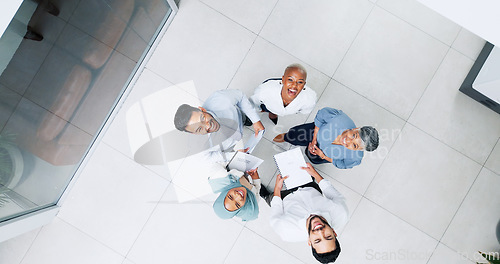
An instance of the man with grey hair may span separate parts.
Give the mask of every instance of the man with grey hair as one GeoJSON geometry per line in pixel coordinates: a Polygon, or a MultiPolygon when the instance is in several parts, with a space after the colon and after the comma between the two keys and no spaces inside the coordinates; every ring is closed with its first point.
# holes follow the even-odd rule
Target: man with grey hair
{"type": "Polygon", "coordinates": [[[313,109],[316,103],[317,97],[315,91],[306,86],[307,70],[301,65],[296,63],[287,66],[282,77],[280,78],[272,78],[265,81],[256,88],[250,99],[256,107],[264,112],[268,112],[270,120],[275,124],[277,124],[278,116],[282,116],[301,113],[302,114],[309,114],[313,109]]]}
{"type": "Polygon", "coordinates": [[[205,102],[202,107],[197,108],[186,104],[179,106],[174,118],[174,125],[180,131],[198,135],[204,135],[208,134],[209,148],[207,153],[208,157],[211,161],[223,163],[228,161],[231,155],[226,155],[226,153],[232,151],[236,144],[242,139],[243,133],[243,125],[252,125],[255,132],[255,137],[264,128],[256,111],[244,93],[239,90],[226,89],[214,92],[205,102]]]}
{"type": "Polygon", "coordinates": [[[370,126],[356,127],[354,123],[343,111],[327,107],[318,111],[313,123],[308,123],[293,127],[286,133],[281,134],[275,137],[272,141],[279,142],[288,142],[293,145],[307,146],[305,153],[311,162],[315,164],[326,163],[331,163],[340,169],[348,169],[360,164],[363,157],[364,151],[373,151],[378,148],[379,140],[378,133],[376,129],[370,126]]]}

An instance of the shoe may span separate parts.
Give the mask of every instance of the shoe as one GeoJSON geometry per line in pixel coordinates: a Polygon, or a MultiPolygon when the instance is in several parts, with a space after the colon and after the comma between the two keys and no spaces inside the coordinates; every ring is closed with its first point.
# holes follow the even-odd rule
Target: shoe
{"type": "Polygon", "coordinates": [[[244,116],[244,126],[250,126],[252,125],[252,121],[245,115],[244,116]]]}
{"type": "Polygon", "coordinates": [[[259,192],[260,197],[262,197],[266,202],[270,207],[271,205],[271,201],[273,197],[273,194],[270,193],[265,186],[261,184],[261,188],[259,192]]]}
{"type": "Polygon", "coordinates": [[[278,121],[278,116],[276,114],[270,113],[269,114],[269,119],[276,125],[278,121]]]}
{"type": "Polygon", "coordinates": [[[275,142],[281,143],[286,141],[284,139],[286,133],[283,133],[278,135],[272,140],[275,142]]]}
{"type": "Polygon", "coordinates": [[[39,41],[43,40],[43,36],[40,34],[34,31],[34,29],[29,26],[27,27],[27,31],[23,38],[26,39],[37,41],[39,41]]]}

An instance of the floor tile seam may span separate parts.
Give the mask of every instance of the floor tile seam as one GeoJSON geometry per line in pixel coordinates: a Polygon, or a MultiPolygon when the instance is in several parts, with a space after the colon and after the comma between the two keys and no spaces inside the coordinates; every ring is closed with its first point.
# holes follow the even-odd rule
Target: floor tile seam
{"type": "Polygon", "coordinates": [[[425,235],[429,238],[433,240],[439,244],[440,240],[436,238],[424,231],[418,227],[410,223],[406,220],[381,205],[367,197],[363,197],[363,198],[379,207],[381,209],[385,211],[391,215],[395,217],[399,220],[403,222],[409,226],[420,232],[425,235]]]}
{"type": "Polygon", "coordinates": [[[497,141],[490,152],[482,165],[485,167],[489,169],[495,173],[495,174],[499,174],[497,173],[493,170],[487,167],[486,166],[486,164],[489,159],[493,153],[496,147],[499,146],[500,140],[500,136],[497,140],[497,141]]]}
{"type": "Polygon", "coordinates": [[[42,226],[42,227],[38,229],[34,238],[30,243],[28,247],[24,253],[21,259],[18,263],[18,264],[22,264],[24,260],[30,251],[33,245],[37,239],[41,231],[44,226],[42,226]]]}
{"type": "MultiPolygon", "coordinates": [[[[56,217],[61,221],[73,228],[85,236],[96,242],[102,246],[108,249],[114,253],[124,258],[126,258],[124,255],[114,249],[110,246],[106,244],[102,241],[90,234],[84,231],[78,227],[57,215],[56,217]]],[[[41,227],[44,228],[46,227],[41,227]]]]}
{"type": "Polygon", "coordinates": [[[227,258],[229,257],[236,244],[241,236],[246,224],[247,223],[244,223],[238,234],[235,239],[233,244],[232,244],[230,248],[227,252],[226,256],[224,258],[223,262],[222,262],[223,264],[226,263],[227,258]]]}
{"type": "Polygon", "coordinates": [[[258,38],[260,38],[263,40],[279,49],[285,53],[296,59],[297,61],[301,61],[304,63],[300,63],[304,66],[304,64],[309,67],[322,74],[329,78],[331,78],[332,77],[328,74],[317,68],[311,64],[305,61],[307,60],[303,59],[302,59],[294,55],[288,51],[284,49],[277,44],[267,39],[259,33],[258,38]]]}
{"type": "Polygon", "coordinates": [[[214,7],[213,7],[209,4],[202,0],[199,0],[197,1],[204,5],[216,12],[237,25],[240,26],[245,29],[251,33],[255,35],[257,35],[259,34],[255,32],[241,24],[236,21],[223,13],[214,7]]]}
{"type": "MultiPolygon", "coordinates": [[[[414,28],[437,41],[448,47],[451,47],[461,31],[462,30],[458,30],[451,43],[452,44],[448,44],[441,40],[433,36],[429,33],[418,27],[409,21],[392,12],[381,6],[376,3],[375,5],[381,9],[392,15],[397,18],[404,22],[408,25],[414,28]]],[[[444,18],[451,22],[455,25],[461,28],[462,27],[449,19],[436,12],[424,5],[423,6],[427,9],[432,11],[436,14],[444,18]]]]}
{"type": "Polygon", "coordinates": [[[83,0],[77,0],[75,5],[74,8],[69,16],[68,16],[67,21],[69,24],[70,19],[71,20],[79,6],[81,1],[83,0]]]}
{"type": "MultiPolygon", "coordinates": [[[[290,256],[296,259],[302,263],[307,264],[302,260],[297,257],[284,248],[265,237],[260,234],[254,230],[249,227],[245,225],[244,228],[258,236],[262,239],[266,240],[268,242],[273,245],[277,247],[288,254],[290,256]]],[[[284,243],[282,244],[291,243],[286,241],[281,240],[284,243]]],[[[304,241],[304,245],[305,243],[307,241],[304,241]]]]}
{"type": "MultiPolygon", "coordinates": [[[[61,119],[72,126],[76,128],[85,134],[91,137],[92,137],[92,143],[94,140],[94,136],[98,134],[98,130],[95,135],[93,135],[84,129],[80,127],[76,124],[71,122],[74,116],[75,116],[76,112],[78,109],[68,118],[64,118],[60,116],[55,113],[53,113],[51,109],[48,109],[44,106],[43,106],[29,98],[23,95],[21,99],[17,104],[15,110],[18,108],[20,103],[23,99],[36,106],[47,112],[61,119]]],[[[99,128],[100,129],[102,129],[103,124],[107,121],[108,117],[108,115],[99,128]]]]}
{"type": "Polygon", "coordinates": [[[426,264],[430,264],[429,263],[431,260],[438,247],[440,243],[440,241],[438,241],[438,242],[434,248],[427,261],[426,264]]]}
{"type": "Polygon", "coordinates": [[[335,76],[339,68],[340,68],[344,61],[347,55],[351,49],[353,45],[356,41],[360,33],[363,29],[366,23],[367,22],[376,6],[377,6],[376,3],[371,2],[372,6],[370,10],[366,16],[363,22],[357,31],[356,35],[353,37],[348,47],[343,54],[341,59],[331,75],[328,76],[333,79],[334,79],[335,76]]]}
{"type": "Polygon", "coordinates": [[[471,259],[466,255],[462,254],[462,252],[458,251],[445,243],[442,241],[440,241],[440,244],[451,250],[455,253],[459,255],[463,258],[464,258],[469,261],[473,263],[477,263],[477,262],[471,259]]]}
{"type": "MultiPolygon", "coordinates": [[[[253,32],[251,33],[255,36],[251,44],[243,57],[240,62],[238,66],[235,70],[233,75],[232,76],[224,89],[229,89],[229,87],[233,81],[238,72],[248,56],[258,37],[259,36],[254,33],[253,32]]],[[[244,95],[246,95],[245,92],[244,95]]]]}
{"type": "Polygon", "coordinates": [[[362,195],[363,198],[367,198],[366,195],[372,184],[379,174],[379,172],[385,163],[392,150],[396,144],[396,142],[399,138],[400,139],[402,133],[407,124],[406,120],[401,129],[401,130],[393,144],[390,147],[386,155],[381,163],[377,169],[369,184],[367,186],[365,190],[362,195]]]}
{"type": "Polygon", "coordinates": [[[406,123],[409,117],[405,119],[406,118],[402,117],[383,106],[372,100],[366,96],[355,90],[342,82],[339,81],[332,77],[332,80],[337,83],[348,89],[352,92],[361,97],[365,99],[376,106],[384,110],[388,113],[406,123]]]}
{"type": "Polygon", "coordinates": [[[426,93],[429,87],[433,82],[435,78],[437,75],[437,73],[441,68],[449,53],[450,53],[451,47],[447,46],[448,48],[446,52],[443,56],[440,62],[437,66],[434,72],[429,80],[425,86],[418,99],[414,105],[407,118],[407,120],[410,120],[415,110],[419,104],[426,93]]]}
{"type": "Polygon", "coordinates": [[[360,194],[360,199],[357,203],[353,210],[349,210],[349,207],[348,210],[350,211],[348,217],[347,221],[344,227],[343,227],[341,232],[339,232],[339,236],[342,236],[344,232],[349,224],[351,219],[352,219],[352,216],[356,213],[358,208],[362,201],[364,197],[361,195],[360,194]]]}
{"type": "MultiPolygon", "coordinates": [[[[168,79],[164,76],[149,67],[148,68],[148,63],[145,64],[147,65],[143,68],[146,69],[158,77],[166,81],[171,85],[162,89],[166,89],[170,87],[175,86],[177,87],[178,84],[168,79]]],[[[192,96],[200,101],[200,106],[205,101],[200,99],[199,95],[194,94],[189,91],[185,90],[184,88],[178,87],[180,89],[184,92],[192,96]]],[[[180,83],[191,81],[195,82],[194,81],[192,78],[191,80],[185,81],[181,81],[180,83]]],[[[154,57],[155,53],[154,55],[153,53],[151,57],[154,57]]],[[[196,83],[195,86],[196,88],[196,83]]]]}
{"type": "Polygon", "coordinates": [[[257,34],[259,36],[261,35],[262,31],[267,23],[269,19],[272,15],[274,12],[276,8],[276,7],[280,1],[281,0],[276,0],[276,1],[273,7],[269,13],[269,14],[266,19],[262,25],[262,26],[257,34]]]}
{"type": "MultiPolygon", "coordinates": [[[[470,59],[474,62],[477,60],[477,56],[476,58],[472,58],[465,54],[461,51],[455,48],[455,43],[458,39],[460,35],[464,30],[468,30],[461,26],[457,24],[457,25],[461,27],[460,31],[459,32],[455,38],[453,42],[450,46],[452,49],[461,54],[470,59]]],[[[471,33],[475,36],[476,36],[486,42],[488,42],[488,41],[481,37],[480,37],[473,33],[469,31],[471,33]]]]}
{"type": "MultiPolygon", "coordinates": [[[[27,92],[33,83],[34,80],[42,68],[42,64],[43,65],[46,63],[47,59],[56,46],[56,44],[61,36],[62,32],[65,30],[68,25],[70,25],[84,32],[84,31],[73,25],[69,23],[69,18],[67,22],[58,17],[55,18],[61,20],[65,24],[55,37],[52,43],[48,42],[50,43],[47,45],[51,45],[51,46],[48,50],[36,71],[35,75],[33,77],[30,81],[26,88],[24,90],[22,96],[24,98],[29,99],[25,96],[27,92]]],[[[74,57],[72,56],[70,55],[70,57],[74,57]]],[[[48,110],[47,110],[47,111],[51,112],[48,110]]]]}
{"type": "MultiPolygon", "coordinates": [[[[157,176],[161,179],[167,181],[169,184],[172,180],[173,179],[168,179],[162,176],[156,172],[147,167],[147,166],[136,161],[131,157],[117,149],[110,144],[106,142],[103,140],[97,144],[104,144],[108,147],[122,155],[126,160],[127,158],[127,162],[131,162],[147,170],[153,174],[157,176]]],[[[90,154],[92,155],[90,156],[94,156],[95,152],[94,152],[90,154]]],[[[95,146],[96,148],[99,146],[95,146]]]]}
{"type": "MultiPolygon", "coordinates": [[[[451,48],[450,46],[451,50],[452,50],[469,59],[474,63],[477,59],[477,56],[476,58],[472,58],[468,55],[452,46],[451,48]]],[[[481,48],[477,54],[479,55],[480,52],[484,46],[484,43],[481,47],[481,48]]],[[[487,41],[483,39],[486,43],[487,41]]]]}
{"type": "Polygon", "coordinates": [[[459,205],[455,211],[450,221],[439,240],[442,241],[448,230],[455,219],[455,218],[462,207],[462,206],[469,195],[469,194],[477,181],[481,173],[485,167],[483,166],[478,172],[474,180],[461,200],[460,204],[459,205]]]}
{"type": "MultiPolygon", "coordinates": [[[[5,86],[4,86],[5,88],[10,90],[20,96],[19,100],[18,100],[13,108],[12,107],[13,111],[10,114],[8,118],[7,118],[5,122],[0,128],[0,133],[4,131],[7,126],[7,125],[12,118],[16,112],[16,111],[20,105],[21,101],[24,97],[24,96],[18,94],[17,92],[13,91],[9,88],[5,86]]],[[[27,98],[26,100],[28,100],[27,98]]]]}
{"type": "Polygon", "coordinates": [[[127,259],[135,245],[136,245],[137,241],[143,232],[148,223],[149,223],[152,216],[155,212],[161,200],[167,192],[173,183],[169,183],[168,185],[163,192],[160,197],[160,200],[157,202],[156,203],[154,207],[151,211],[148,217],[144,223],[142,227],[135,238],[125,255],[125,259],[127,259]]]}
{"type": "MultiPolygon", "coordinates": [[[[476,164],[482,167],[485,166],[471,157],[470,158],[467,154],[463,153],[459,150],[438,138],[431,134],[426,131],[418,126],[408,121],[406,123],[417,129],[421,132],[432,138],[445,146],[452,150],[471,161],[476,164]]],[[[493,151],[493,146],[492,149],[493,151]]],[[[487,161],[486,159],[485,162],[487,161]]]]}

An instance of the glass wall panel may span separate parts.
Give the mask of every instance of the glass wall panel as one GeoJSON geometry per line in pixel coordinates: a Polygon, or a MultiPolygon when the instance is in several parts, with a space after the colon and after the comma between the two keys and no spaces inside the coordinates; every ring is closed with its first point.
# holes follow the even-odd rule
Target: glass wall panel
{"type": "Polygon", "coordinates": [[[46,207],[55,205],[58,201],[119,98],[172,11],[165,0],[25,0],[0,39],[0,222],[46,207]]]}

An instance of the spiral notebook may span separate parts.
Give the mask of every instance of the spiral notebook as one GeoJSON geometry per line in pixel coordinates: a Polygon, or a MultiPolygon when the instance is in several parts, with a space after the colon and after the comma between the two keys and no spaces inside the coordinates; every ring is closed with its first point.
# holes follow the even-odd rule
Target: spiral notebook
{"type": "Polygon", "coordinates": [[[274,159],[279,171],[282,176],[289,176],[284,182],[287,189],[291,189],[305,184],[311,182],[312,182],[312,178],[306,170],[301,169],[301,167],[305,167],[306,163],[301,150],[299,147],[274,155],[274,159]]]}

